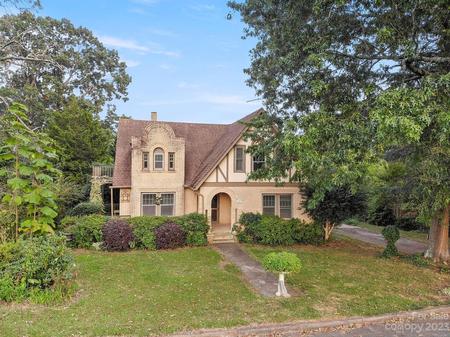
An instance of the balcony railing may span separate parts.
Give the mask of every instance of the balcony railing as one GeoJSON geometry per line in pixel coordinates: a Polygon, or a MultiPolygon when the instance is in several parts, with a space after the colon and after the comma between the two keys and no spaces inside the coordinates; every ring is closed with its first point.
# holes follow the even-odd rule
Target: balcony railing
{"type": "Polygon", "coordinates": [[[99,165],[94,165],[92,171],[92,176],[95,177],[111,177],[113,176],[113,172],[114,166],[112,165],[105,165],[101,164],[99,165]]]}

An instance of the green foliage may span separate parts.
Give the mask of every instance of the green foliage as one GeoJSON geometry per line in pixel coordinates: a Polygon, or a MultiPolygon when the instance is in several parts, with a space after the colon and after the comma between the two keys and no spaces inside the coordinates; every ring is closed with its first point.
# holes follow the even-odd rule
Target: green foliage
{"type": "Polygon", "coordinates": [[[54,235],[32,237],[25,240],[21,239],[14,243],[10,243],[5,245],[0,245],[0,254],[2,258],[0,261],[0,300],[9,301],[18,301],[29,298],[38,300],[40,302],[46,302],[55,299],[51,294],[55,288],[59,292],[63,291],[68,292],[69,288],[69,282],[72,277],[73,258],[70,252],[65,246],[65,238],[54,235]]]}
{"type": "Polygon", "coordinates": [[[397,227],[393,225],[389,225],[384,228],[383,227],[382,234],[385,239],[386,239],[387,243],[386,247],[383,252],[382,255],[384,257],[389,257],[396,256],[398,255],[398,251],[395,245],[396,241],[400,238],[400,233],[397,227]]]}
{"type": "Polygon", "coordinates": [[[9,210],[4,210],[0,209],[0,244],[14,239],[14,232],[15,218],[13,212],[9,210]]]}
{"type": "Polygon", "coordinates": [[[114,140],[113,135],[110,129],[104,127],[92,107],[83,100],[72,97],[62,110],[54,111],[51,116],[47,126],[48,134],[55,142],[61,154],[58,164],[61,171],[79,184],[84,183],[90,175],[93,163],[108,163],[112,161],[112,149],[114,145],[114,140]]]}
{"type": "Polygon", "coordinates": [[[348,185],[353,192],[365,181],[370,166],[380,161],[399,162],[405,170],[399,177],[400,196],[399,202],[418,212],[420,222],[429,223],[432,217],[437,225],[442,212],[450,203],[450,99],[450,63],[448,44],[450,33],[448,26],[448,5],[446,1],[422,1],[416,0],[395,2],[383,1],[322,1],[318,0],[248,1],[230,1],[230,7],[240,13],[245,24],[245,37],[258,40],[251,52],[251,67],[245,71],[249,76],[248,82],[263,100],[267,113],[250,123],[248,136],[253,143],[249,150],[251,154],[268,154],[267,170],[254,173],[251,177],[265,179],[281,179],[293,166],[296,172],[292,180],[311,186],[314,190],[309,208],[315,208],[328,192],[348,185]]]}
{"type": "Polygon", "coordinates": [[[138,248],[143,248],[151,250],[155,250],[156,248],[154,230],[166,222],[167,222],[167,217],[147,216],[140,216],[138,217],[133,217],[127,220],[130,225],[131,225],[135,239],[135,246],[138,248]]]}
{"type": "Polygon", "coordinates": [[[266,255],[263,260],[263,265],[266,270],[277,273],[295,273],[300,271],[301,267],[301,262],[297,255],[293,253],[285,252],[273,252],[266,255]]]}
{"type": "Polygon", "coordinates": [[[156,248],[154,231],[163,224],[171,222],[179,225],[186,234],[186,244],[193,246],[202,246],[207,244],[207,233],[209,229],[209,226],[206,219],[203,215],[196,213],[192,213],[186,215],[175,217],[149,216],[145,216],[133,217],[127,220],[132,227],[135,238],[135,243],[136,247],[154,250],[156,248]]]}
{"type": "MultiPolygon", "coordinates": [[[[126,64],[120,60],[117,51],[108,49],[87,29],[83,27],[76,27],[67,19],[59,20],[43,16],[36,16],[30,12],[23,12],[16,15],[3,15],[0,19],[0,30],[5,33],[0,36],[0,45],[5,46],[2,52],[9,56],[0,63],[14,62],[15,67],[3,67],[3,80],[0,95],[25,103],[31,108],[30,119],[33,126],[41,128],[45,126],[52,111],[59,110],[67,103],[67,98],[76,95],[90,102],[95,108],[95,112],[99,113],[104,107],[105,103],[118,99],[126,100],[127,92],[127,87],[132,79],[126,73],[126,64]]],[[[109,113],[115,113],[110,108],[109,113]]]]}
{"type": "Polygon", "coordinates": [[[319,245],[324,243],[324,233],[323,226],[316,222],[308,222],[298,219],[291,219],[293,230],[293,238],[297,243],[306,244],[319,245]]]}
{"type": "Polygon", "coordinates": [[[68,211],[87,198],[84,190],[84,186],[79,184],[69,177],[60,176],[53,186],[53,191],[57,197],[58,215],[57,220],[56,218],[57,224],[63,218],[67,215],[68,211]]]}
{"type": "Polygon", "coordinates": [[[256,213],[242,213],[240,219],[241,226],[235,228],[239,242],[246,243],[258,243],[270,245],[290,245],[295,243],[310,244],[319,244],[323,243],[324,235],[322,225],[315,223],[308,223],[299,219],[294,219],[286,220],[276,216],[267,216],[256,213]]]}
{"type": "Polygon", "coordinates": [[[426,267],[430,265],[430,264],[429,260],[428,260],[421,255],[409,255],[404,257],[404,259],[408,262],[418,267],[426,267]]]}
{"type": "Polygon", "coordinates": [[[103,214],[104,212],[103,207],[101,204],[92,202],[82,202],[77,205],[66,213],[70,216],[82,216],[96,214],[103,214]]]}
{"type": "Polygon", "coordinates": [[[104,224],[102,228],[103,248],[108,251],[125,251],[129,250],[134,239],[133,233],[131,228],[129,224],[123,220],[113,218],[104,224]]]}
{"type": "Polygon", "coordinates": [[[387,205],[381,205],[369,214],[369,222],[373,224],[378,226],[382,226],[395,225],[396,223],[396,218],[394,214],[392,209],[387,205]]]}
{"type": "Polygon", "coordinates": [[[101,232],[103,225],[108,221],[108,217],[100,215],[89,215],[87,216],[83,216],[77,217],[75,221],[72,217],[67,220],[68,224],[73,222],[75,223],[71,225],[65,230],[69,235],[70,239],[68,243],[71,247],[78,248],[91,248],[93,244],[102,241],[102,232],[101,232]]]}
{"type": "Polygon", "coordinates": [[[52,189],[54,178],[60,172],[53,167],[53,162],[57,157],[51,141],[46,134],[32,130],[28,125],[27,110],[24,105],[15,103],[1,116],[0,125],[5,136],[4,144],[0,148],[0,160],[2,164],[0,175],[7,178],[6,190],[1,201],[16,213],[16,239],[20,222],[20,231],[30,234],[53,232],[54,220],[57,215],[56,196],[52,189]]]}
{"type": "Polygon", "coordinates": [[[367,208],[365,195],[362,192],[352,193],[349,187],[339,187],[325,193],[321,201],[317,202],[314,198],[315,191],[311,188],[306,187],[302,189],[302,191],[305,197],[303,204],[305,208],[314,220],[321,224],[330,223],[336,226],[349,217],[364,215],[367,208]]]}

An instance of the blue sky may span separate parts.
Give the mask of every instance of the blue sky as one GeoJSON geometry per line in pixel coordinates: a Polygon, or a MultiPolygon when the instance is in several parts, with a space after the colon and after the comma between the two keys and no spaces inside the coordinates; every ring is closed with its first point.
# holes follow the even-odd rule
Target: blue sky
{"type": "Polygon", "coordinates": [[[128,71],[132,78],[132,82],[129,87],[129,100],[125,103],[117,103],[118,113],[128,115],[136,119],[150,119],[150,111],[157,111],[160,120],[220,123],[230,123],[255,110],[260,107],[261,101],[246,102],[256,98],[254,90],[245,85],[246,76],[242,71],[250,64],[249,51],[256,42],[241,39],[243,26],[238,15],[234,12],[232,20],[227,20],[226,16],[230,11],[225,1],[213,0],[56,0],[42,0],[43,9],[37,14],[60,18],[69,18],[75,25],[87,27],[108,47],[117,49],[121,58],[128,64],[128,71]]]}

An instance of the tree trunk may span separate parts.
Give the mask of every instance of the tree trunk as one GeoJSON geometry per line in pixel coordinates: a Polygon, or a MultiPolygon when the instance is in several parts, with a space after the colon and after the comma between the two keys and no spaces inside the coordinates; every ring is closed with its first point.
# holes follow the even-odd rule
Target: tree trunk
{"type": "Polygon", "coordinates": [[[437,212],[433,218],[431,224],[429,243],[429,248],[425,253],[425,257],[432,258],[436,262],[442,262],[447,263],[449,260],[449,247],[448,243],[449,225],[449,218],[450,204],[445,209],[440,212],[437,212]]]}
{"type": "Polygon", "coordinates": [[[279,296],[286,297],[290,297],[285,286],[285,273],[279,273],[278,289],[276,293],[276,296],[281,297],[279,296]]]}
{"type": "Polygon", "coordinates": [[[324,237],[325,241],[328,241],[330,239],[332,231],[334,228],[334,224],[333,224],[329,222],[325,222],[324,227],[324,237]]]}

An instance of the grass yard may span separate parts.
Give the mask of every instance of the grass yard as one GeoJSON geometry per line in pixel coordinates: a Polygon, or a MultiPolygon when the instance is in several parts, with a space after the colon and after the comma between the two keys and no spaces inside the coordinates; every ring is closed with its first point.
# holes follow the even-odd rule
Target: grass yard
{"type": "MultiPolygon", "coordinates": [[[[424,243],[428,243],[428,233],[419,231],[411,231],[399,230],[400,232],[400,237],[409,239],[424,243]]],[[[356,219],[353,219],[347,223],[353,225],[366,229],[371,232],[376,233],[381,233],[384,227],[380,226],[373,225],[356,219]]]]}
{"type": "MultiPolygon", "coordinates": [[[[2,337],[31,336],[59,336],[78,335],[87,336],[130,335],[143,336],[208,327],[226,327],[258,322],[266,322],[354,315],[369,315],[416,308],[450,302],[449,297],[443,296],[440,290],[450,285],[450,275],[414,266],[403,261],[392,261],[377,258],[378,249],[343,239],[323,247],[301,246],[286,248],[299,254],[304,266],[301,273],[288,279],[289,284],[297,287],[302,296],[289,299],[265,299],[257,295],[242,282],[237,268],[222,261],[220,255],[211,248],[191,248],[172,251],[115,253],[76,251],[79,290],[75,298],[69,303],[51,307],[24,304],[0,305],[0,331],[2,337]]],[[[247,250],[259,259],[274,249],[258,246],[245,246],[247,250]]]]}

